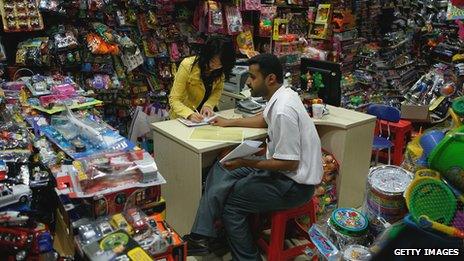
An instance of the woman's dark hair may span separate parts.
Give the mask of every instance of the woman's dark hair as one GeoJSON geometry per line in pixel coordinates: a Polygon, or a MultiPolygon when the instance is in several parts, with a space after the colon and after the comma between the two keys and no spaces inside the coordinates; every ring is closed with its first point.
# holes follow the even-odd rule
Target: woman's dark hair
{"type": "MultiPolygon", "coordinates": [[[[235,51],[233,45],[232,40],[223,36],[216,35],[214,36],[210,36],[202,47],[193,64],[193,65],[197,64],[199,65],[202,79],[206,79],[206,73],[211,59],[216,56],[219,55],[222,65],[222,71],[227,78],[235,64],[236,60],[235,51]]],[[[213,81],[217,80],[218,78],[222,76],[222,73],[216,75],[216,79],[213,79],[213,81]]]]}

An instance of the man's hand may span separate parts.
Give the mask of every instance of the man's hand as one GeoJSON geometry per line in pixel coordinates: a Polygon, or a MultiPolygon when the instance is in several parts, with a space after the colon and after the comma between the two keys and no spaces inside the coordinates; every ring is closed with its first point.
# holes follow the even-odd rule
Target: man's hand
{"type": "Polygon", "coordinates": [[[210,124],[214,126],[227,127],[231,126],[231,120],[222,118],[223,117],[217,117],[213,119],[210,122],[210,124]]]}
{"type": "Polygon", "coordinates": [[[192,114],[188,116],[188,120],[192,121],[193,122],[198,123],[202,121],[203,121],[204,118],[203,115],[202,115],[198,113],[195,112],[193,113],[192,114]]]}
{"type": "Polygon", "coordinates": [[[237,168],[243,167],[243,161],[240,157],[239,159],[236,159],[224,162],[223,165],[226,169],[231,170],[233,170],[237,168]]]}
{"type": "Polygon", "coordinates": [[[212,116],[214,113],[212,109],[206,106],[203,106],[200,112],[201,116],[202,114],[203,116],[208,118],[212,116]]]}

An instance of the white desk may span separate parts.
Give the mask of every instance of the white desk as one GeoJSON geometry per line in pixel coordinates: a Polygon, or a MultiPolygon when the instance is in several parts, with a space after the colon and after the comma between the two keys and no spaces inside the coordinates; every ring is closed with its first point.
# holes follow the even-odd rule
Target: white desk
{"type": "MultiPolygon", "coordinates": [[[[189,233],[195,217],[202,191],[202,168],[211,165],[220,151],[224,148],[234,144],[222,142],[202,142],[187,140],[191,130],[176,120],[153,123],[155,157],[159,170],[168,182],[162,188],[162,194],[167,203],[167,220],[181,235],[189,233]]],[[[339,198],[339,206],[344,207],[361,205],[363,198],[364,188],[370,163],[371,149],[376,117],[344,109],[328,106],[331,113],[320,120],[314,120],[322,143],[322,147],[335,155],[341,166],[340,171],[340,176],[337,181],[339,198]]],[[[245,139],[257,139],[267,137],[266,129],[256,129],[244,128],[245,139]]],[[[241,116],[230,110],[219,113],[228,118],[241,116]]]]}

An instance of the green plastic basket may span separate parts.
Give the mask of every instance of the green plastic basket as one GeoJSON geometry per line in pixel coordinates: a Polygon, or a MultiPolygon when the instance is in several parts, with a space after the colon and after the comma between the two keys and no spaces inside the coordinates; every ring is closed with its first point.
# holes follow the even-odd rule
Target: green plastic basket
{"type": "Polygon", "coordinates": [[[428,157],[428,161],[430,168],[438,171],[451,182],[451,183],[462,191],[464,191],[464,125],[457,129],[449,132],[445,137],[431,152],[428,157]]]}
{"type": "Polygon", "coordinates": [[[439,223],[447,225],[451,223],[455,214],[457,207],[457,203],[453,193],[441,180],[429,178],[419,180],[419,182],[409,189],[407,199],[410,213],[417,222],[419,216],[426,215],[432,220],[439,223]]]}

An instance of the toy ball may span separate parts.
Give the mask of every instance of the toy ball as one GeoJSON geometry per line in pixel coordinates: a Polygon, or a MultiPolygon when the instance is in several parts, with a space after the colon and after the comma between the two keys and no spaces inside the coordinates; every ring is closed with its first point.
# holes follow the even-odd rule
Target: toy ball
{"type": "Polygon", "coordinates": [[[445,96],[449,96],[453,94],[454,94],[455,90],[456,90],[454,85],[452,84],[448,84],[444,85],[440,90],[440,93],[445,96]]]}

